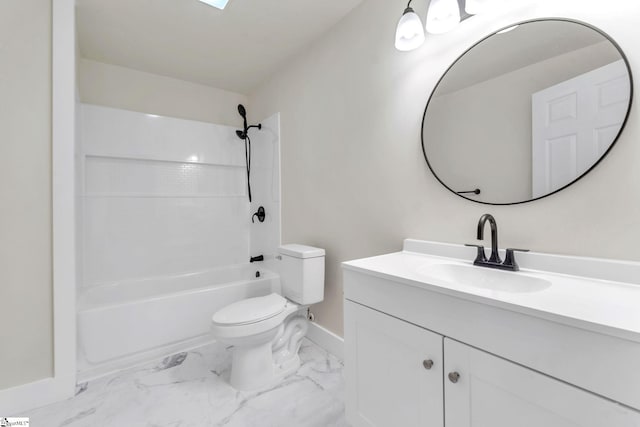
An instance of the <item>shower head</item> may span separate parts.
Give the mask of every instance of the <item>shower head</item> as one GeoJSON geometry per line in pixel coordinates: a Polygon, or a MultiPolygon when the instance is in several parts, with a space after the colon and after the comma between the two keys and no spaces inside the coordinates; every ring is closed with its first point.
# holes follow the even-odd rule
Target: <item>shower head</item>
{"type": "Polygon", "coordinates": [[[248,130],[255,127],[261,129],[261,124],[248,126],[247,122],[246,111],[245,107],[240,103],[237,108],[240,115],[243,119],[243,130],[236,130],[236,135],[242,140],[244,140],[247,181],[247,186],[249,202],[253,201],[252,200],[251,189],[250,177],[251,159],[251,141],[248,136],[248,130]]]}
{"type": "Polygon", "coordinates": [[[252,128],[256,128],[260,129],[262,128],[261,124],[248,126],[247,122],[246,111],[245,107],[241,104],[239,104],[238,107],[238,111],[241,116],[243,119],[243,128],[242,130],[238,130],[237,129],[236,134],[239,138],[243,140],[247,138],[248,134],[248,130],[252,128]]]}
{"type": "Polygon", "coordinates": [[[246,111],[245,107],[241,104],[239,104],[238,107],[238,111],[241,116],[243,119],[244,124],[243,125],[243,130],[241,131],[236,131],[237,136],[241,139],[245,139],[247,135],[248,126],[247,125],[246,111]]]}

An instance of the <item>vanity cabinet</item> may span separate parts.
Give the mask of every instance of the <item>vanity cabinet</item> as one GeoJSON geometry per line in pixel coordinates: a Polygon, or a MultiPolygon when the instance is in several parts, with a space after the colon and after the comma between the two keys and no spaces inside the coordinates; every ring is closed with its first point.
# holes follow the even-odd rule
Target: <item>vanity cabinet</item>
{"type": "MultiPolygon", "coordinates": [[[[640,427],[640,413],[613,401],[536,371],[419,326],[383,312],[347,299],[345,303],[345,353],[346,409],[347,419],[353,427],[391,427],[395,426],[454,427],[640,427]]],[[[350,286],[347,278],[345,288],[350,286]]]]}
{"type": "Polygon", "coordinates": [[[517,364],[440,335],[418,326],[350,301],[345,301],[345,331],[346,407],[347,419],[355,427],[389,427],[393,426],[456,427],[623,427],[640,426],[640,413],[601,397],[517,364]]]}
{"type": "Polygon", "coordinates": [[[446,427],[515,427],[623,427],[640,425],[640,414],[613,402],[516,364],[450,339],[444,338],[445,375],[457,373],[456,383],[446,379],[444,391],[446,427]]]}
{"type": "Polygon", "coordinates": [[[345,301],[345,364],[350,368],[346,370],[347,394],[347,418],[354,427],[367,426],[420,426],[443,427],[443,336],[355,303],[345,301]]]}

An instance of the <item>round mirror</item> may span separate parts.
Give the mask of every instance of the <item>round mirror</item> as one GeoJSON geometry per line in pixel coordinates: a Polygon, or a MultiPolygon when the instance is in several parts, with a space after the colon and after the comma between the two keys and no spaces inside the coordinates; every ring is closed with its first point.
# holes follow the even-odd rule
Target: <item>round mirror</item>
{"type": "Polygon", "coordinates": [[[628,62],[615,42],[604,33],[583,23],[557,19],[524,22],[499,31],[480,41],[455,61],[438,83],[428,102],[423,119],[422,142],[425,159],[438,180],[451,191],[467,199],[487,204],[514,204],[539,199],[569,186],[590,171],[609,151],[622,131],[628,117],[632,98],[632,80],[628,62]]]}

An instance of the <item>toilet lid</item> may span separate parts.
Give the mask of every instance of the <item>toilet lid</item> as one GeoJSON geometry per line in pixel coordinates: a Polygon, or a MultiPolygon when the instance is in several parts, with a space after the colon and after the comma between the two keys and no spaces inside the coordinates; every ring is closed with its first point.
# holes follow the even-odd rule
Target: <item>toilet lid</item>
{"type": "Polygon", "coordinates": [[[272,317],[280,313],[284,310],[286,303],[286,299],[275,293],[265,296],[245,299],[229,305],[215,313],[212,319],[214,323],[228,325],[238,325],[258,322],[272,317]]]}

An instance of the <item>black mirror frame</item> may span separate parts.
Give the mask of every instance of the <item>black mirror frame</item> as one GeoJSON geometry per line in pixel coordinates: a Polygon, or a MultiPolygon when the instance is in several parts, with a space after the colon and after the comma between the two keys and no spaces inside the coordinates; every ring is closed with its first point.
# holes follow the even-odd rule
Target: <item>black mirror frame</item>
{"type": "Polygon", "coordinates": [[[579,181],[597,167],[608,155],[618,141],[626,126],[632,110],[634,97],[634,89],[633,76],[629,61],[624,52],[616,41],[605,32],[594,26],[581,21],[565,18],[537,18],[513,23],[495,31],[476,42],[462,53],[445,71],[437,82],[432,91],[427,102],[423,116],[421,131],[421,144],[423,155],[428,166],[434,177],[449,191],[459,197],[480,204],[496,206],[502,206],[517,205],[536,201],[553,195],[569,187],[579,181]],[[435,93],[440,84],[447,74],[467,53],[486,40],[504,30],[519,25],[537,22],[547,22],[552,21],[566,22],[581,25],[599,33],[609,41],[619,52],[625,64],[629,75],[630,89],[630,94],[627,112],[621,127],[618,133],[607,150],[589,169],[569,183],[562,187],[554,191],[539,197],[517,202],[505,203],[494,203],[476,200],[465,196],[454,190],[444,183],[436,173],[430,163],[426,154],[424,128],[427,111],[435,93]]]}

